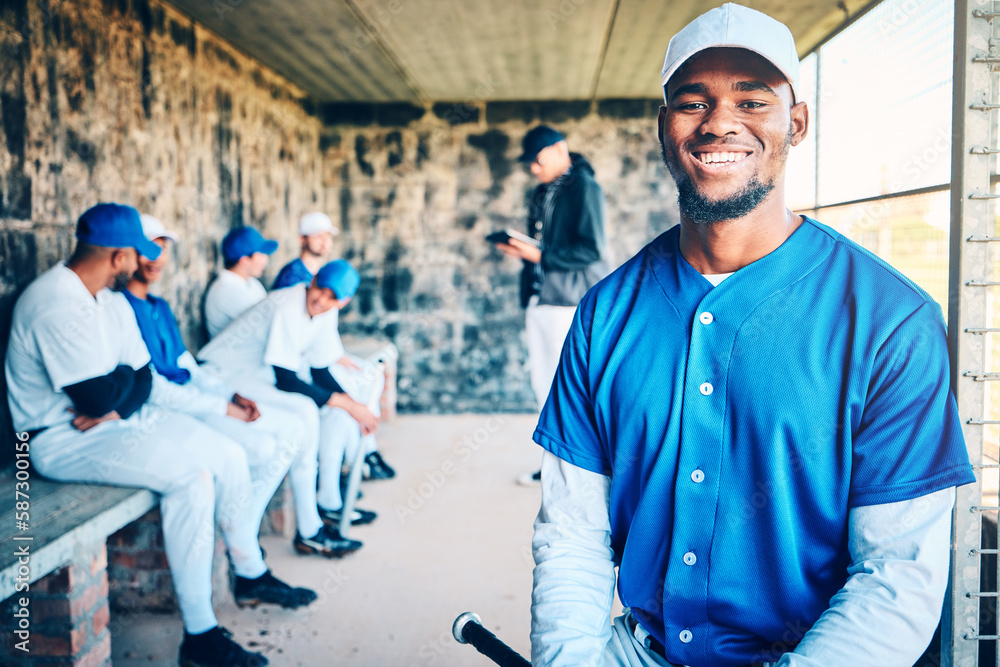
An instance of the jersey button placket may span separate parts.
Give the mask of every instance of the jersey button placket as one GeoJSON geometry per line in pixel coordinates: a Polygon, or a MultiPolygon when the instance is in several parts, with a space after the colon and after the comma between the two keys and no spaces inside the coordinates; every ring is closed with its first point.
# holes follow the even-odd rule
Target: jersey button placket
{"type": "Polygon", "coordinates": [[[685,385],[682,415],[682,438],[678,472],[691,480],[686,484],[679,484],[674,510],[700,520],[674,526],[672,538],[686,549],[672,555],[665,582],[665,593],[681,592],[688,604],[671,612],[664,610],[666,635],[674,646],[675,659],[678,664],[692,664],[700,654],[707,636],[704,632],[695,638],[694,631],[709,625],[705,611],[708,605],[707,560],[701,563],[699,558],[708,556],[716,531],[715,520],[718,503],[717,442],[724,410],[726,351],[730,349],[728,328],[722,325],[707,304],[713,300],[709,297],[692,315],[687,370],[688,380],[685,385]],[[721,393],[715,395],[715,382],[723,382],[718,387],[721,393]]]}

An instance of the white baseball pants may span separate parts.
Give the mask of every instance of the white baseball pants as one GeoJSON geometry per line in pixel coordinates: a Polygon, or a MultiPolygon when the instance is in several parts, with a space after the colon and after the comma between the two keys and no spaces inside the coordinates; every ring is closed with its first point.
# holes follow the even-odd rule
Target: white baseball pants
{"type": "Polygon", "coordinates": [[[563,344],[571,327],[576,308],[565,306],[537,305],[537,296],[533,296],[526,310],[525,318],[527,343],[529,355],[530,381],[540,409],[546,401],[560,360],[563,344]]]}
{"type": "Polygon", "coordinates": [[[47,429],[32,439],[31,460],[40,474],[58,481],[96,483],[147,488],[161,495],[160,506],[165,549],[186,630],[193,634],[204,632],[218,624],[210,600],[216,518],[235,566],[251,568],[262,563],[257,536],[260,523],[254,524],[248,509],[251,485],[246,453],[241,446],[192,417],[147,406],[128,419],[105,422],[83,433],[67,423],[47,429]]]}

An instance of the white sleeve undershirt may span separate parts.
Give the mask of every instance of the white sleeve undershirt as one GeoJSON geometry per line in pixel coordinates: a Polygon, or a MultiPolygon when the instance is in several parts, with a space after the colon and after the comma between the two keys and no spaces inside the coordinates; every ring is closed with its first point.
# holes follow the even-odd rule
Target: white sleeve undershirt
{"type": "MultiPolygon", "coordinates": [[[[774,667],[829,667],[836,664],[857,667],[910,667],[925,650],[940,618],[949,570],[950,535],[954,488],[948,488],[907,501],[855,508],[849,512],[849,548],[851,556],[848,580],[793,653],[783,656],[774,667]]],[[[610,478],[572,465],[545,451],[542,466],[542,500],[532,544],[535,561],[531,635],[533,665],[591,665],[611,637],[610,617],[615,579],[610,542],[609,501],[610,478]]]]}

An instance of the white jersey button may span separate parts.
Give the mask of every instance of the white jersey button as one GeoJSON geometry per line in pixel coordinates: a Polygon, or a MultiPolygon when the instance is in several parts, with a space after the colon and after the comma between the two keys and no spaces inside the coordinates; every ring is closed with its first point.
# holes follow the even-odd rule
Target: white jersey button
{"type": "Polygon", "coordinates": [[[714,321],[714,317],[711,313],[706,311],[706,312],[701,313],[699,317],[699,321],[703,324],[708,325],[714,321]]]}
{"type": "Polygon", "coordinates": [[[704,481],[705,475],[703,471],[699,469],[697,469],[691,473],[691,477],[692,481],[696,483],[700,483],[704,481]]]}
{"type": "Polygon", "coordinates": [[[708,396],[712,394],[714,390],[714,386],[710,383],[706,382],[699,386],[700,391],[703,395],[708,396]]]}
{"type": "Polygon", "coordinates": [[[682,643],[690,643],[693,639],[693,635],[687,628],[679,633],[679,638],[682,643]]]}
{"type": "Polygon", "coordinates": [[[683,562],[689,566],[693,566],[697,561],[696,555],[692,552],[686,552],[683,557],[683,562]]]}

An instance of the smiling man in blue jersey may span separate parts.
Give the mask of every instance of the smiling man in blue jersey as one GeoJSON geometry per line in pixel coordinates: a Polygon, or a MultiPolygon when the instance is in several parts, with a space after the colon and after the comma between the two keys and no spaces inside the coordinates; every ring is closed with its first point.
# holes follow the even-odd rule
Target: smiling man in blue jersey
{"type": "Polygon", "coordinates": [[[909,667],[920,657],[939,621],[947,581],[954,487],[974,481],[952,392],[942,310],[922,289],[870,253],[815,220],[794,214],[784,205],[786,156],[808,133],[809,110],[800,99],[797,52],[789,29],[766,15],[729,3],[698,18],[670,40],[661,76],[665,100],[657,121],[664,159],[678,187],[681,221],[590,291],[578,309],[534,437],[543,448],[542,497],[533,543],[532,663],[548,665],[641,665],[823,667],[909,667]],[[624,616],[610,620],[616,569],[624,616]]]}

